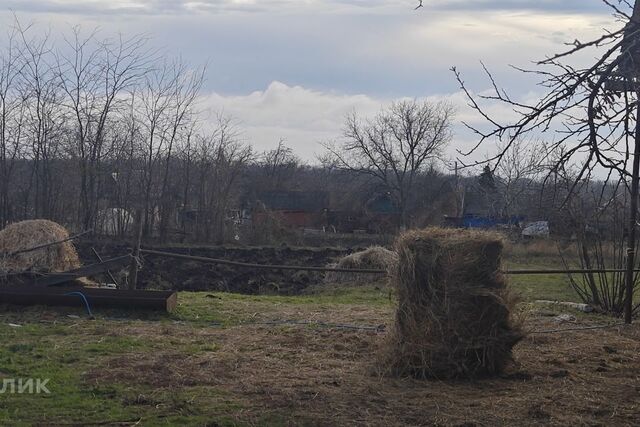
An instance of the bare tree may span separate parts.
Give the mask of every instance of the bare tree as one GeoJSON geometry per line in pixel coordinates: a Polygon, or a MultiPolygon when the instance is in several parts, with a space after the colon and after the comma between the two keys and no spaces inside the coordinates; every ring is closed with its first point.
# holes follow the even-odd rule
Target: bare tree
{"type": "Polygon", "coordinates": [[[473,152],[490,139],[506,141],[500,151],[488,161],[499,165],[515,142],[527,134],[555,133],[553,141],[546,149],[549,154],[559,153],[549,175],[568,164],[575,164],[579,167],[567,194],[571,195],[580,183],[591,178],[598,168],[615,181],[621,179],[630,192],[630,207],[626,267],[626,296],[625,321],[630,323],[632,315],[638,193],[640,169],[640,84],[638,80],[640,55],[640,2],[636,2],[632,15],[627,1],[614,2],[604,0],[621,23],[621,28],[615,31],[606,31],[602,36],[587,42],[576,40],[565,51],[538,62],[534,70],[521,70],[541,77],[539,87],[546,88],[546,93],[537,102],[529,103],[516,100],[499,86],[489,71],[484,67],[494,93],[487,95],[474,95],[464,82],[459,71],[454,66],[453,71],[472,108],[486,120],[487,126],[468,126],[479,138],[478,144],[465,155],[473,152]],[[514,121],[492,115],[486,107],[486,102],[503,104],[511,108],[517,116],[514,121]],[[576,65],[572,59],[576,58],[596,57],[587,67],[576,65]]]}
{"type": "Polygon", "coordinates": [[[281,190],[285,184],[291,180],[300,165],[300,160],[293,152],[293,150],[285,145],[285,142],[282,138],[275,149],[264,152],[261,157],[260,164],[264,170],[266,181],[263,183],[268,190],[281,190]]]}
{"type": "Polygon", "coordinates": [[[169,188],[171,164],[177,140],[183,137],[188,138],[192,128],[189,123],[196,119],[196,113],[193,108],[203,82],[205,69],[195,71],[189,70],[184,63],[178,61],[171,64],[172,72],[176,77],[170,97],[171,104],[167,111],[170,116],[169,127],[166,137],[166,146],[165,163],[160,194],[160,236],[162,241],[166,240],[170,221],[175,207],[171,200],[170,193],[176,193],[169,188]]]}
{"type": "Polygon", "coordinates": [[[20,153],[22,138],[22,128],[24,121],[25,100],[20,95],[19,81],[24,63],[21,59],[21,55],[19,43],[19,31],[14,25],[7,34],[7,45],[0,57],[0,227],[4,227],[12,218],[10,207],[10,189],[16,160],[20,153]]]}
{"type": "Polygon", "coordinates": [[[539,141],[528,141],[521,139],[516,141],[505,150],[502,143],[497,143],[497,149],[505,153],[503,160],[497,165],[495,173],[496,178],[495,183],[501,199],[499,216],[508,217],[519,213],[518,208],[529,204],[524,200],[535,196],[535,192],[538,188],[538,180],[547,169],[545,158],[546,153],[545,144],[539,141]]]}
{"type": "Polygon", "coordinates": [[[171,130],[172,119],[170,115],[172,106],[172,98],[179,76],[175,75],[170,64],[165,62],[162,66],[154,70],[146,76],[144,86],[139,92],[138,113],[139,121],[143,135],[142,153],[143,159],[143,186],[144,192],[142,206],[144,214],[144,235],[149,237],[157,220],[157,202],[160,191],[156,178],[159,164],[168,152],[168,136],[171,130]]]}
{"type": "Polygon", "coordinates": [[[238,137],[238,131],[230,117],[219,114],[217,128],[210,134],[201,136],[196,140],[197,148],[197,162],[199,171],[198,188],[198,201],[199,225],[206,240],[211,239],[219,243],[223,242],[225,238],[225,223],[228,211],[233,201],[237,201],[237,185],[244,169],[253,156],[251,148],[241,143],[238,137]]]}
{"type": "Polygon", "coordinates": [[[93,228],[96,216],[99,187],[99,176],[106,148],[105,143],[109,120],[121,101],[120,95],[132,86],[149,71],[150,61],[145,39],[139,36],[128,39],[98,41],[95,31],[84,37],[79,27],[73,27],[71,39],[66,39],[66,50],[58,54],[57,65],[61,85],[66,95],[65,105],[72,115],[75,124],[74,141],[75,155],[78,161],[81,181],[80,192],[80,217],[82,225],[85,229],[93,228]]]}
{"type": "Polygon", "coordinates": [[[29,186],[24,196],[27,200],[33,195],[32,214],[38,217],[55,218],[55,204],[60,202],[60,197],[56,197],[55,190],[56,178],[63,179],[60,175],[53,173],[54,161],[63,154],[62,140],[66,133],[64,112],[59,109],[62,95],[53,60],[49,33],[39,38],[30,38],[29,27],[25,28],[16,22],[16,27],[21,40],[21,55],[22,59],[20,97],[25,102],[24,119],[24,138],[30,142],[28,151],[32,164],[29,186]]]}
{"type": "Polygon", "coordinates": [[[373,119],[362,121],[355,112],[346,118],[343,142],[337,145],[326,145],[335,163],[339,167],[371,176],[375,179],[392,195],[400,213],[403,228],[408,226],[407,203],[410,194],[416,190],[415,181],[417,174],[432,161],[440,157],[443,149],[451,139],[451,123],[454,112],[452,107],[444,102],[438,103],[420,102],[414,100],[396,102],[380,113],[373,119]]]}

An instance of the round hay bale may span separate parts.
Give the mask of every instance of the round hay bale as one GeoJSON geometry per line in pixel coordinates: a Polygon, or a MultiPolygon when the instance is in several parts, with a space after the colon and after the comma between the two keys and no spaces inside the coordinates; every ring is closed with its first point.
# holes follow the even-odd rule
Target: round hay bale
{"type": "MultiPolygon", "coordinates": [[[[363,251],[353,253],[339,259],[337,263],[329,265],[330,268],[351,269],[376,269],[392,271],[396,266],[398,258],[396,252],[392,251],[380,246],[372,246],[363,251]]],[[[351,273],[339,272],[328,272],[325,276],[325,282],[330,283],[350,283],[365,284],[377,281],[385,276],[378,274],[351,273]]]]}
{"type": "Polygon", "coordinates": [[[495,233],[452,229],[429,228],[424,230],[404,233],[395,243],[399,258],[392,280],[397,289],[398,303],[395,326],[384,349],[383,368],[388,374],[421,378],[470,378],[500,374],[512,359],[512,347],[524,337],[519,322],[513,315],[516,301],[510,293],[500,269],[503,244],[501,237],[495,233]]]}
{"type": "Polygon", "coordinates": [[[62,272],[77,268],[81,266],[78,255],[71,241],[66,242],[31,251],[21,252],[26,249],[64,240],[69,237],[68,231],[57,223],[47,220],[29,220],[10,224],[0,232],[0,273],[45,272],[62,272]]]}

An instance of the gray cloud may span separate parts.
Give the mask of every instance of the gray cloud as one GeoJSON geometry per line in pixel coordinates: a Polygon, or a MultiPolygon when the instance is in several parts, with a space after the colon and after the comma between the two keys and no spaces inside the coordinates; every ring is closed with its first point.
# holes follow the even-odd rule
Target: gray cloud
{"type": "Polygon", "coordinates": [[[589,12],[606,13],[612,10],[600,0],[495,0],[477,0],[473,1],[457,0],[445,0],[439,1],[435,0],[430,3],[430,7],[435,9],[454,10],[528,10],[552,12],[565,12],[584,13],[589,12]]]}
{"type": "MultiPolygon", "coordinates": [[[[67,30],[70,25],[82,24],[86,28],[99,27],[105,36],[118,32],[129,34],[146,33],[152,37],[151,44],[171,56],[179,55],[192,64],[209,63],[203,100],[210,109],[225,109],[243,121],[247,138],[261,148],[270,147],[281,135],[307,157],[319,148],[315,142],[338,135],[344,111],[354,107],[368,114],[394,99],[408,97],[452,96],[463,110],[464,104],[449,68],[454,64],[460,68],[471,87],[479,91],[488,88],[488,83],[480,71],[479,61],[483,60],[495,73],[498,80],[515,96],[524,96],[535,87],[535,80],[507,68],[508,63],[526,67],[532,61],[565,48],[563,42],[589,39],[599,35],[604,27],[614,28],[618,25],[600,0],[474,0],[424,0],[425,8],[413,12],[416,0],[112,0],[0,0],[0,28],[11,22],[13,9],[22,21],[35,21],[44,29],[51,27],[55,32],[67,30]]],[[[457,137],[459,144],[468,144],[471,137],[460,130],[457,137]]]]}
{"type": "MultiPolygon", "coordinates": [[[[224,13],[240,12],[253,13],[259,12],[272,14],[295,12],[303,13],[321,10],[331,12],[375,11],[380,9],[400,14],[412,12],[412,6],[417,3],[413,0],[330,0],[307,2],[301,2],[297,0],[247,0],[243,1],[233,0],[122,0],[118,1],[42,0],[0,0],[0,9],[10,9],[15,11],[32,13],[87,14],[95,15],[104,14],[154,14],[158,15],[171,14],[224,13]]],[[[461,0],[425,0],[425,8],[417,13],[428,13],[432,11],[504,11],[527,10],[552,12],[606,13],[611,10],[600,0],[477,0],[473,1],[461,0]]]]}

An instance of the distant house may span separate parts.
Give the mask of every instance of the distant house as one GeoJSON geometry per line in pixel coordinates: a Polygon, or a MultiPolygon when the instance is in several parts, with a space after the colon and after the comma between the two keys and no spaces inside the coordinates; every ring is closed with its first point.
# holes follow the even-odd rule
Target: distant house
{"type": "Polygon", "coordinates": [[[391,232],[400,226],[401,219],[401,215],[400,211],[388,193],[382,193],[376,195],[368,200],[365,204],[364,208],[364,212],[367,219],[367,228],[368,232],[383,233],[391,232]]]}
{"type": "Polygon", "coordinates": [[[368,199],[357,201],[352,208],[354,210],[330,210],[328,213],[328,220],[329,226],[339,232],[349,233],[359,230],[365,231],[371,233],[384,233],[391,232],[399,226],[400,222],[400,213],[390,196],[386,193],[378,193],[368,199]]]}
{"type": "Polygon", "coordinates": [[[302,228],[321,228],[327,225],[327,213],[329,205],[329,194],[324,192],[283,191],[271,191],[259,193],[256,195],[252,213],[253,223],[258,225],[267,221],[268,216],[275,213],[284,224],[291,227],[302,228]]]}
{"type": "Polygon", "coordinates": [[[521,215],[516,215],[508,216],[500,215],[500,196],[494,191],[486,191],[487,185],[480,185],[479,182],[482,177],[478,180],[469,182],[463,186],[459,184],[453,188],[452,194],[455,196],[456,202],[455,210],[457,214],[444,216],[444,225],[451,227],[485,229],[519,227],[525,217],[521,215]],[[463,203],[457,203],[460,199],[463,203]]]}

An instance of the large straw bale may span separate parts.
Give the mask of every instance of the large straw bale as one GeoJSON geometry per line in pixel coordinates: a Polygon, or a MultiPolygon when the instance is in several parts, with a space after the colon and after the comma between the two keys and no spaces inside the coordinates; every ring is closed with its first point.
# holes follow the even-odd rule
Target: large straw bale
{"type": "MultiPolygon", "coordinates": [[[[371,269],[392,271],[396,266],[398,257],[395,252],[380,246],[372,246],[365,250],[353,253],[339,259],[337,263],[329,265],[330,268],[351,269],[371,269]]],[[[353,283],[364,284],[374,282],[385,276],[377,274],[338,272],[328,272],[325,277],[325,282],[330,283],[343,283],[348,282],[353,283]]]]}
{"type": "Polygon", "coordinates": [[[383,369],[388,374],[421,378],[468,378],[500,374],[512,359],[512,347],[523,338],[518,319],[513,318],[515,300],[508,290],[504,277],[500,272],[503,243],[499,235],[487,232],[450,229],[431,228],[404,233],[395,244],[400,259],[392,280],[396,287],[399,301],[395,326],[383,351],[383,369]]]}
{"type": "Polygon", "coordinates": [[[69,241],[44,248],[26,252],[19,252],[27,249],[67,239],[70,235],[65,228],[54,222],[47,220],[28,220],[11,224],[0,231],[0,274],[28,272],[62,272],[77,268],[81,265],[78,255],[71,241],[69,241]]]}

